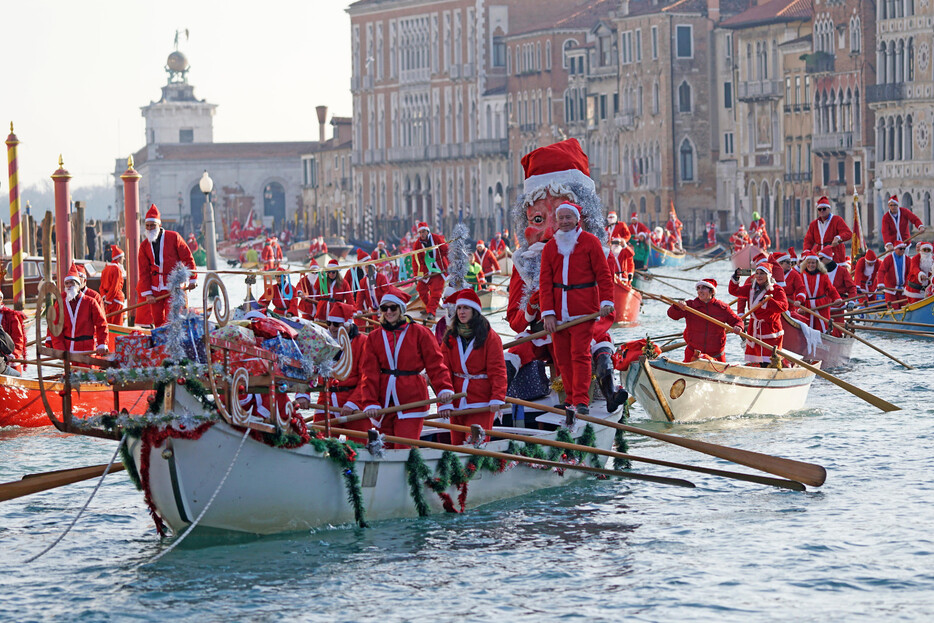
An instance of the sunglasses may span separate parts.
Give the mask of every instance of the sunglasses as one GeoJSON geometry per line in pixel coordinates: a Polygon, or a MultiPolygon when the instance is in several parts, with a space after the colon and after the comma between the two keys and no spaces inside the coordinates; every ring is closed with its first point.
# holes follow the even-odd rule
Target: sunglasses
{"type": "Polygon", "coordinates": [[[327,321],[327,323],[329,326],[333,326],[338,327],[343,326],[343,323],[341,322],[331,321],[327,321]]]}
{"type": "Polygon", "coordinates": [[[384,312],[395,311],[399,309],[399,305],[380,305],[379,309],[384,312]]]}
{"type": "Polygon", "coordinates": [[[820,207],[816,210],[819,212],[822,212],[827,211],[830,209],[826,207],[820,207]]]}

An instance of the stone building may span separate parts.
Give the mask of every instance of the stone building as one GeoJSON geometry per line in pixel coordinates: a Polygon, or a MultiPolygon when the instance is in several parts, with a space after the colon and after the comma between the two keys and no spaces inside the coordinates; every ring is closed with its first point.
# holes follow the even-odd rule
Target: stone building
{"type": "Polygon", "coordinates": [[[867,101],[875,114],[876,164],[876,182],[873,186],[878,189],[874,231],[878,230],[885,197],[894,194],[899,196],[903,206],[913,210],[928,227],[932,222],[932,180],[934,176],[934,140],[931,133],[934,120],[934,64],[931,57],[934,44],[934,7],[929,0],[880,0],[876,5],[876,81],[867,90],[867,101]]]}
{"type": "Polygon", "coordinates": [[[809,22],[804,24],[801,36],[779,44],[779,53],[782,57],[783,103],[784,183],[782,193],[781,218],[777,219],[771,237],[775,239],[777,233],[776,248],[785,248],[802,239],[812,219],[812,199],[814,192],[811,148],[813,131],[812,110],[808,94],[810,83],[806,60],[812,45],[809,22]]]}
{"type": "Polygon", "coordinates": [[[358,237],[366,231],[362,213],[354,209],[352,165],[352,118],[332,116],[330,123],[332,127],[332,137],[327,140],[325,129],[327,117],[327,106],[317,106],[316,111],[319,124],[319,140],[312,151],[301,156],[302,175],[302,198],[308,214],[310,235],[329,237],[358,237]]]}

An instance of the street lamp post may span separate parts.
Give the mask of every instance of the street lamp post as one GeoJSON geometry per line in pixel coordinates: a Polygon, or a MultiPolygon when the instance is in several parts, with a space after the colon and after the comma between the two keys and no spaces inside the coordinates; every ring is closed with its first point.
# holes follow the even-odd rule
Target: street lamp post
{"type": "Polygon", "coordinates": [[[210,200],[210,196],[214,186],[213,181],[205,170],[199,182],[200,191],[205,195],[204,207],[205,239],[206,252],[207,256],[206,261],[207,269],[211,271],[217,270],[216,255],[216,240],[215,223],[213,206],[210,200]]]}
{"type": "Polygon", "coordinates": [[[877,231],[881,237],[881,226],[882,220],[886,206],[882,196],[883,183],[881,179],[876,178],[874,185],[876,196],[875,198],[876,204],[874,212],[877,216],[875,224],[875,230],[873,233],[874,239],[877,231]]]}

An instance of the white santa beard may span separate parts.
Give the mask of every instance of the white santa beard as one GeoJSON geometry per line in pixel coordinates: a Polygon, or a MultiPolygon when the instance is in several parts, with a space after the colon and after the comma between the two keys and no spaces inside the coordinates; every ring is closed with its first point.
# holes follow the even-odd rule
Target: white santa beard
{"type": "Polygon", "coordinates": [[[145,230],[145,235],[147,239],[150,243],[154,243],[158,236],[159,232],[158,230],[145,230]]]}
{"type": "Polygon", "coordinates": [[[67,301],[71,301],[75,299],[79,294],[79,290],[77,286],[73,286],[65,288],[66,297],[67,301]]]}
{"type": "Polygon", "coordinates": [[[922,272],[926,273],[930,272],[934,263],[934,254],[930,253],[921,253],[920,261],[919,262],[919,266],[922,272]]]}
{"type": "Polygon", "coordinates": [[[576,245],[581,229],[577,226],[574,230],[566,232],[560,230],[555,232],[554,237],[559,253],[564,256],[569,256],[573,251],[576,245]]]}

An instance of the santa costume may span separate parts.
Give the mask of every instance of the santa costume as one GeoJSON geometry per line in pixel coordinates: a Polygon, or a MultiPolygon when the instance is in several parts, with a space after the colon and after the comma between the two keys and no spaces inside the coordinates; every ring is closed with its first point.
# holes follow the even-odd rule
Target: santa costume
{"type": "MultiPolygon", "coordinates": [[[[878,282],[878,273],[880,264],[874,251],[870,248],[863,257],[857,260],[853,276],[857,289],[860,294],[868,295],[875,292],[878,282]]],[[[865,301],[867,297],[863,297],[861,300],[865,301]]]]}
{"type": "Polygon", "coordinates": [[[781,349],[783,341],[782,313],[788,309],[788,303],[784,289],[776,284],[766,263],[762,263],[755,268],[756,272],[767,276],[766,285],[760,285],[756,280],[729,291],[746,300],[749,308],[753,310],[749,316],[749,329],[747,333],[769,345],[769,349],[747,339],[745,351],[745,362],[755,364],[770,363],[773,348],[781,349]],[[767,296],[772,298],[765,300],[767,296]]]}
{"type": "Polygon", "coordinates": [[[644,238],[650,235],[650,231],[648,226],[638,220],[638,214],[632,211],[631,215],[629,227],[630,234],[635,236],[644,238]]]}
{"type": "Polygon", "coordinates": [[[902,299],[907,298],[904,291],[906,287],[910,264],[910,258],[906,255],[911,243],[903,241],[897,241],[894,245],[894,251],[886,256],[881,263],[878,277],[883,287],[886,301],[891,309],[900,309],[904,303],[902,299]],[[904,250],[905,254],[898,254],[897,250],[904,250]]]}
{"type": "Polygon", "coordinates": [[[912,225],[919,229],[919,233],[925,231],[920,218],[908,209],[900,206],[897,195],[892,195],[887,202],[889,207],[882,216],[881,225],[881,231],[884,245],[887,250],[892,248],[898,242],[907,241],[910,236],[910,230],[912,225]],[[897,208],[893,214],[891,207],[897,208]]]}
{"type": "MultiPolygon", "coordinates": [[[[686,345],[684,353],[684,362],[690,362],[704,357],[725,363],[726,331],[701,317],[672,305],[667,311],[667,315],[674,320],[685,319],[686,325],[683,335],[686,345]]],[[[705,303],[699,297],[683,302],[687,306],[719,321],[742,330],[743,323],[739,316],[724,302],[716,298],[718,284],[714,279],[708,278],[697,282],[695,286],[713,289],[712,299],[705,303]]]]}
{"type": "MultiPolygon", "coordinates": [[[[140,297],[159,297],[169,293],[169,276],[178,264],[189,267],[191,273],[189,284],[191,289],[197,284],[196,269],[192,254],[188,246],[179,233],[161,228],[161,216],[157,207],[153,203],[145,216],[146,223],[156,223],[158,228],[152,241],[147,234],[140,244],[138,254],[139,278],[137,290],[140,297]]],[[[153,324],[160,327],[166,323],[169,303],[169,297],[150,303],[153,324]]]]}
{"type": "Polygon", "coordinates": [[[618,217],[616,211],[610,211],[607,216],[607,226],[605,229],[609,239],[620,238],[624,240],[628,243],[631,238],[632,233],[629,228],[624,222],[618,221],[618,217]]]}
{"type": "MultiPolygon", "coordinates": [[[[836,291],[841,298],[841,304],[829,308],[832,322],[842,322],[843,301],[853,299],[858,293],[857,287],[850,274],[848,263],[838,264],[830,260],[831,252],[830,248],[825,248],[820,252],[819,256],[824,262],[825,267],[828,272],[828,278],[836,291]]],[[[833,334],[839,337],[841,335],[839,331],[834,330],[833,334]]]]}
{"type": "MultiPolygon", "coordinates": [[[[823,332],[827,332],[829,328],[830,310],[829,303],[843,303],[826,272],[821,271],[819,266],[813,273],[806,269],[802,270],[802,290],[795,295],[795,300],[805,307],[817,313],[817,317],[805,312],[809,326],[813,329],[823,332]]],[[[802,259],[805,263],[811,259],[820,260],[815,252],[811,251],[804,254],[802,259]]]]}
{"type": "Polygon", "coordinates": [[[918,253],[911,257],[910,262],[905,290],[905,296],[911,299],[908,304],[924,299],[931,283],[932,261],[932,252],[934,252],[934,245],[930,242],[926,241],[918,244],[918,253]]]}
{"type": "Polygon", "coordinates": [[[111,261],[104,268],[101,273],[100,293],[103,299],[105,316],[111,323],[120,325],[124,324],[124,310],[125,298],[123,290],[125,275],[125,270],[118,260],[124,256],[124,252],[115,245],[111,245],[111,261]]]}
{"type": "Polygon", "coordinates": [[[478,246],[472,257],[474,263],[480,264],[482,273],[487,280],[491,279],[494,274],[499,272],[501,268],[499,263],[495,255],[490,248],[483,247],[478,246]]]}
{"type": "MultiPolygon", "coordinates": [[[[94,299],[80,292],[80,277],[76,267],[73,263],[64,279],[65,290],[63,294],[65,299],[64,308],[64,328],[59,336],[50,335],[51,348],[76,353],[90,353],[96,350],[106,350],[108,329],[102,308],[94,299]]],[[[55,313],[61,313],[56,303],[55,313]]]]}
{"type": "Polygon", "coordinates": [[[426,314],[432,318],[435,314],[443,292],[445,281],[444,274],[447,270],[448,264],[448,247],[442,235],[431,233],[429,226],[424,222],[419,222],[417,229],[418,233],[425,232],[429,233],[427,239],[423,244],[421,237],[416,238],[412,251],[426,250],[415,254],[415,272],[417,277],[416,288],[420,298],[424,302],[426,314]],[[427,249],[436,245],[436,249],[427,249]]]}
{"type": "Polygon", "coordinates": [[[840,264],[846,259],[846,249],[843,243],[852,239],[852,233],[843,218],[831,213],[832,207],[831,202],[826,196],[822,196],[817,202],[818,218],[811,222],[804,237],[804,249],[817,251],[825,247],[832,248],[832,260],[840,264]],[[820,208],[827,208],[821,213],[820,208]]]}
{"type": "MultiPolygon", "coordinates": [[[[481,345],[477,336],[447,334],[441,345],[445,363],[451,374],[451,382],[455,393],[467,393],[465,397],[456,402],[454,407],[459,410],[483,407],[489,407],[492,411],[473,414],[453,416],[450,422],[462,426],[480,425],[486,432],[492,428],[495,414],[493,409],[505,404],[507,378],[501,337],[490,327],[481,345]]],[[[465,306],[474,310],[475,314],[482,314],[482,307],[479,297],[472,289],[464,289],[449,296],[445,302],[457,306],[465,306]]],[[[451,431],[451,444],[463,445],[466,435],[461,431],[451,431]]]]}

